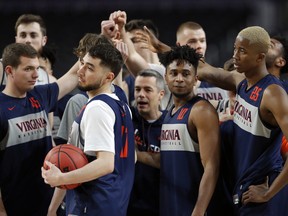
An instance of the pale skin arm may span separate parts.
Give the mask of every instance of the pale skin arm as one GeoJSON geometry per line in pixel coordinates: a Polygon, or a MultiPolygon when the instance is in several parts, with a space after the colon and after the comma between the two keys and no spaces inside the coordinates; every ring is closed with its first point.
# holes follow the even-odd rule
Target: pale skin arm
{"type": "Polygon", "coordinates": [[[152,153],[143,151],[139,151],[136,145],[135,148],[137,155],[137,161],[141,162],[142,163],[153,167],[156,168],[160,169],[160,153],[152,153]],[[159,156],[159,161],[158,159],[159,156]]]}
{"type": "MultiPolygon", "coordinates": [[[[118,41],[114,41],[115,45],[116,48],[121,52],[122,56],[124,62],[126,62],[128,55],[128,49],[126,44],[122,42],[117,40],[118,41]]],[[[122,76],[123,74],[123,70],[122,68],[120,72],[115,79],[113,81],[114,84],[119,86],[119,87],[123,88],[123,83],[122,78],[123,80],[122,76]]]]}
{"type": "MultiPolygon", "coordinates": [[[[273,125],[279,125],[285,137],[288,137],[288,100],[287,93],[280,87],[275,85],[271,85],[265,90],[262,101],[260,110],[261,114],[266,112],[270,114],[262,117],[268,122],[273,125]],[[277,104],[277,106],[274,105],[277,104]]],[[[281,172],[277,178],[273,182],[269,188],[268,182],[268,178],[263,184],[259,185],[251,185],[248,190],[243,194],[242,198],[242,202],[245,204],[252,202],[260,203],[269,201],[273,197],[285,186],[288,184],[288,164],[287,159],[281,172]]]]}
{"type": "Polygon", "coordinates": [[[42,176],[45,182],[46,183],[53,187],[61,185],[80,183],[87,182],[98,178],[108,174],[112,173],[114,169],[114,153],[110,152],[98,151],[96,154],[97,159],[89,163],[83,167],[66,173],[62,173],[57,167],[48,161],[45,162],[50,169],[46,170],[42,167],[42,176]]]}
{"type": "Polygon", "coordinates": [[[124,43],[127,44],[128,52],[129,54],[125,64],[130,72],[135,76],[142,70],[145,69],[150,68],[150,67],[146,61],[140,54],[136,51],[133,43],[127,34],[124,27],[126,23],[127,19],[127,17],[126,12],[122,11],[117,11],[115,12],[114,12],[110,15],[109,20],[114,21],[118,26],[121,38],[124,43]]]}
{"type": "Polygon", "coordinates": [[[78,83],[78,77],[77,72],[79,68],[79,62],[76,62],[70,69],[69,71],[56,81],[59,87],[59,91],[58,100],[59,100],[64,96],[70,92],[74,89],[75,89],[78,83]]]}
{"type": "Polygon", "coordinates": [[[53,196],[49,206],[47,216],[57,216],[57,211],[62,202],[63,201],[66,194],[66,190],[61,189],[59,188],[55,188],[53,196]]]}
{"type": "Polygon", "coordinates": [[[212,196],[214,192],[219,174],[220,158],[220,135],[218,115],[213,106],[205,101],[201,101],[196,103],[192,109],[189,118],[189,130],[191,135],[195,134],[195,130],[197,130],[197,134],[200,151],[200,155],[204,171],[203,175],[201,179],[197,201],[192,213],[192,216],[203,216],[206,211],[212,196]],[[207,123],[207,119],[209,119],[209,123],[207,123]],[[209,134],[209,136],[206,135],[209,134]]]}

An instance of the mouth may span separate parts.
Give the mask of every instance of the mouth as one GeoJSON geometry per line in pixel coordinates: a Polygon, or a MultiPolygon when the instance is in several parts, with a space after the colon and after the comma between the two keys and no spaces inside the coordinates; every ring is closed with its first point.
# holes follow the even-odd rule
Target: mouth
{"type": "Polygon", "coordinates": [[[85,80],[79,77],[78,82],[80,83],[84,83],[85,81],[85,80]]]}
{"type": "Polygon", "coordinates": [[[36,84],[36,80],[34,81],[29,81],[29,84],[34,85],[36,84]]]}
{"type": "Polygon", "coordinates": [[[140,108],[148,105],[148,102],[141,101],[137,101],[137,105],[139,109],[140,108]]]}
{"type": "Polygon", "coordinates": [[[176,85],[172,87],[180,89],[186,88],[184,86],[180,86],[176,85]]]}

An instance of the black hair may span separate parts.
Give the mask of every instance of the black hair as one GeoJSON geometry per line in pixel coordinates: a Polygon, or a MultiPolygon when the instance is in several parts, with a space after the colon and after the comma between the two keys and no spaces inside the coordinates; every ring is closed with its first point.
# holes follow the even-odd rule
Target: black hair
{"type": "Polygon", "coordinates": [[[196,53],[195,49],[192,48],[187,45],[183,45],[185,46],[179,46],[171,47],[171,50],[167,52],[160,54],[159,55],[159,59],[162,64],[167,68],[167,66],[173,62],[174,60],[185,61],[189,62],[190,63],[197,69],[199,59],[203,56],[200,54],[196,53]]]}
{"type": "Polygon", "coordinates": [[[101,60],[100,65],[102,65],[108,68],[113,72],[115,76],[113,77],[117,77],[117,76],[120,72],[124,63],[123,60],[121,52],[113,45],[108,43],[102,43],[104,44],[99,44],[95,45],[89,49],[89,55],[94,58],[98,58],[101,60]]]}
{"type": "Polygon", "coordinates": [[[53,69],[56,62],[56,47],[49,46],[45,45],[47,46],[42,47],[42,49],[40,53],[40,57],[45,58],[43,59],[48,59],[51,65],[52,70],[53,69]]]}

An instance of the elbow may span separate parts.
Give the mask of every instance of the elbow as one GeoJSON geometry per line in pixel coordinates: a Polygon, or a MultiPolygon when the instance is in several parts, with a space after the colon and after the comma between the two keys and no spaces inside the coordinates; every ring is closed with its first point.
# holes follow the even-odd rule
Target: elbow
{"type": "Polygon", "coordinates": [[[106,164],[106,166],[105,171],[103,172],[105,172],[104,175],[111,174],[114,170],[114,160],[112,163],[112,161],[106,164]]]}

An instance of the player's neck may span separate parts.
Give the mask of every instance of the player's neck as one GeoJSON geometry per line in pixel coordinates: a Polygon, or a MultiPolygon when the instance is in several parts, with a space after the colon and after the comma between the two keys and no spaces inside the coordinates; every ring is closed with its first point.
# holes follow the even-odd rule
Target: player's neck
{"type": "Polygon", "coordinates": [[[26,97],[27,93],[28,92],[23,92],[18,90],[14,88],[11,88],[9,84],[7,83],[6,87],[5,88],[2,92],[6,95],[7,95],[11,97],[18,98],[22,98],[26,97]]]}
{"type": "Polygon", "coordinates": [[[90,99],[98,95],[103,94],[111,94],[112,92],[111,87],[111,83],[109,84],[105,85],[107,84],[101,86],[101,87],[94,90],[88,91],[87,94],[89,98],[90,99]]]}

